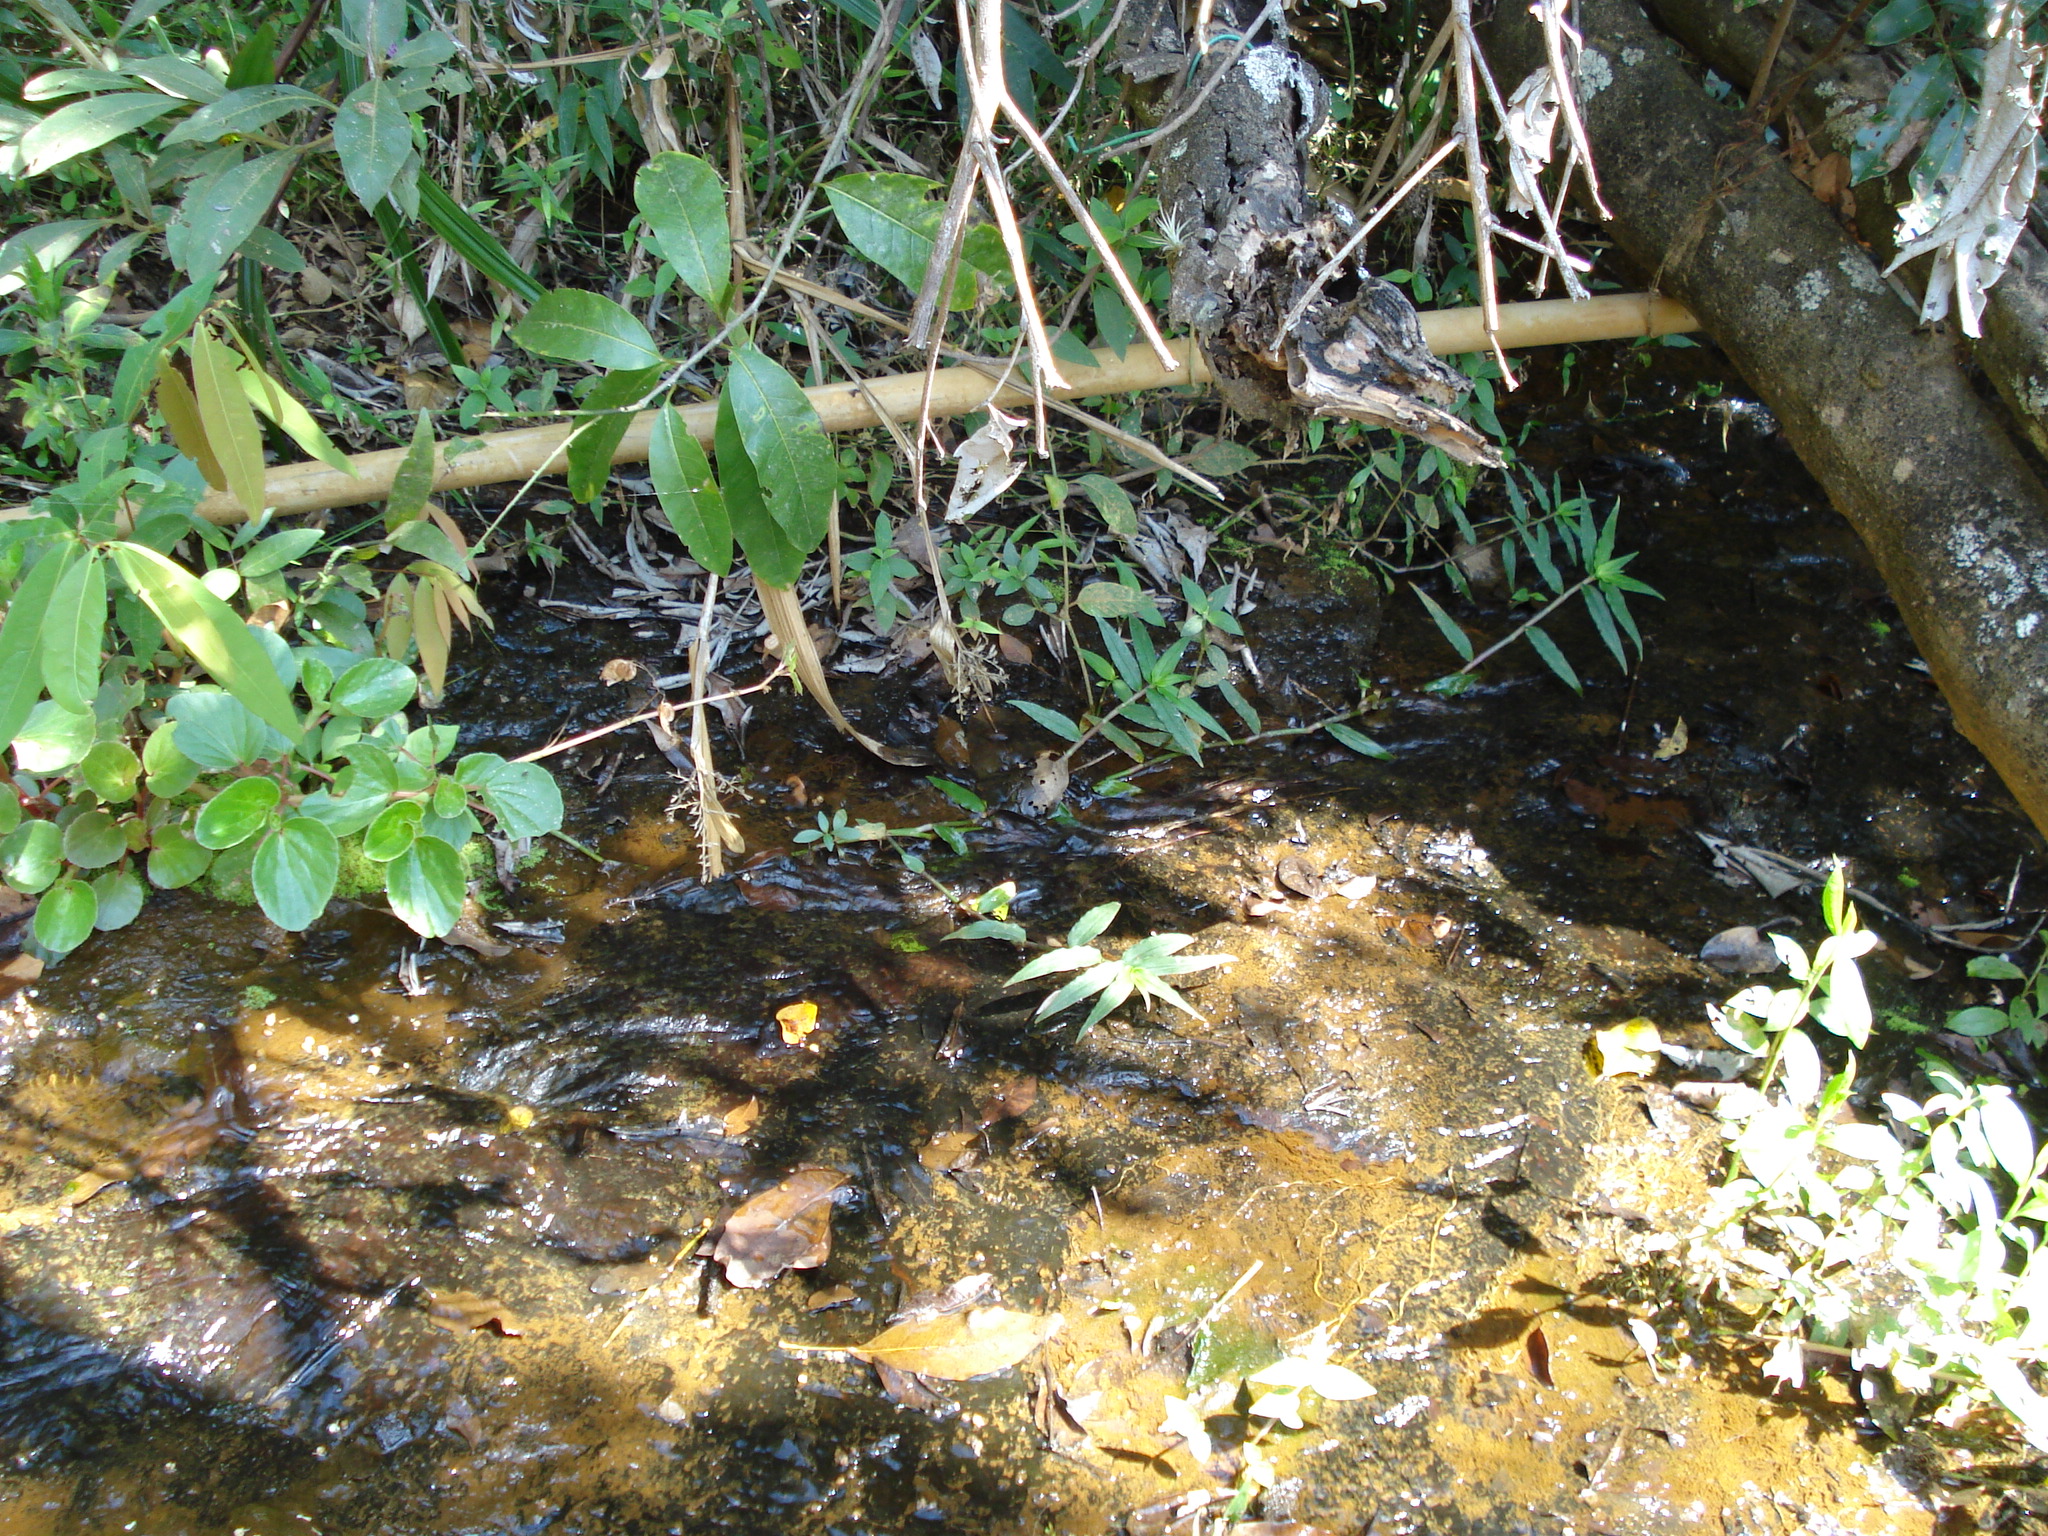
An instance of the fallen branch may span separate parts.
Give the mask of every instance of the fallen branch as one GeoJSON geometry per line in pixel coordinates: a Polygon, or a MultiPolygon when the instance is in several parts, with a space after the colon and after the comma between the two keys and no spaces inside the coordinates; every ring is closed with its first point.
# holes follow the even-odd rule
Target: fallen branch
{"type": "MultiPolygon", "coordinates": [[[[1600,296],[1587,301],[1552,300],[1500,306],[1497,340],[1504,349],[1653,336],[1698,329],[1690,310],[1668,297],[1638,293],[1600,296]]],[[[435,492],[520,480],[537,473],[566,473],[565,445],[576,425],[565,422],[440,443],[436,450],[435,492]]],[[[406,450],[400,447],[352,456],[350,474],[318,462],[273,466],[266,475],[265,505],[286,516],[376,501],[387,497],[406,450]]],[[[806,393],[828,432],[852,431],[881,424],[884,412],[897,421],[916,419],[924,380],[922,372],[812,387],[806,393]]],[[[1182,366],[1170,373],[1154,355],[1132,348],[1121,360],[1108,350],[1098,351],[1094,369],[1070,367],[1070,385],[1047,393],[1064,398],[1086,398],[1210,381],[1206,366],[1182,338],[1171,345],[1182,366]]],[[[931,413],[935,417],[957,416],[995,405],[1017,408],[1030,403],[1029,390],[1011,385],[991,395],[990,379],[977,367],[939,369],[933,377],[931,413]]],[[[1423,337],[1436,355],[1453,355],[1487,348],[1479,309],[1422,312],[1423,337]]],[[[614,464],[645,462],[656,411],[638,413],[613,456],[614,464]]],[[[718,404],[712,401],[681,406],[685,426],[707,447],[712,444],[718,404]]],[[[244,513],[231,494],[213,491],[199,501],[198,514],[216,524],[242,521],[244,513]]],[[[0,509],[0,522],[30,516],[27,506],[0,509]]]]}

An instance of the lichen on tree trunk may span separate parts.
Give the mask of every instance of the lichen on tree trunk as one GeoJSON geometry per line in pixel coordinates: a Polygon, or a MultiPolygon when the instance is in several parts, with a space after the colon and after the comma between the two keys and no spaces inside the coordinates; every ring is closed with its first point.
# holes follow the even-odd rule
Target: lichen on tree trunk
{"type": "Polygon", "coordinates": [[[1157,147],[1164,226],[1178,232],[1169,314],[1198,338],[1226,402],[1247,417],[1292,427],[1309,413],[1339,416],[1407,432],[1469,462],[1498,463],[1500,457],[1480,433],[1449,410],[1470,381],[1430,354],[1406,296],[1353,259],[1328,280],[1287,335],[1282,323],[1353,229],[1348,209],[1322,206],[1306,189],[1306,144],[1324,120],[1328,91],[1317,71],[1288,46],[1277,0],[1217,0],[1210,17],[1210,48],[1192,53],[1173,3],[1144,0],[1133,6],[1120,37],[1119,67],[1138,85],[1165,86],[1158,121],[1175,126],[1157,147]]]}

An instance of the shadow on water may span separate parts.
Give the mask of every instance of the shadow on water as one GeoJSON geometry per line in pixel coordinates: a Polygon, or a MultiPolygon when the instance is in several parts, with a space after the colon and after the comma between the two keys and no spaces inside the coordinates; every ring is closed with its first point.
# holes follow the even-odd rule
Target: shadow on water
{"type": "MultiPolygon", "coordinates": [[[[1712,1170],[1714,1127],[1655,1084],[1592,1083],[1580,1057],[1588,1029],[1649,1013],[1676,1041],[1710,1045],[1702,1006],[1731,987],[1691,959],[1707,936],[1740,922],[1812,927],[1811,903],[1717,878],[1697,831],[1806,856],[1842,851],[1881,899],[1956,919],[1995,914],[2014,873],[2038,881],[2041,846],[1949,723],[1861,554],[1778,443],[1738,420],[1728,453],[1687,399],[1713,366],[1704,351],[1648,380],[1619,363],[1594,381],[1602,425],[1539,410],[1524,455],[1621,501],[1642,576],[1671,599],[1645,613],[1646,661],[1572,695],[1513,651],[1457,700],[1419,691],[1450,660],[1427,618],[1343,572],[1271,561],[1251,630],[1276,718],[1374,668],[1390,702],[1368,725],[1396,759],[1368,764],[1314,737],[1150,771],[1135,802],[1077,798],[1064,824],[994,812],[966,857],[931,864],[957,890],[1016,880],[1018,921],[1051,936],[1096,902],[1122,901],[1118,937],[1178,929],[1237,961],[1189,990],[1202,1012],[1048,1028],[1000,984],[1016,959],[1000,945],[942,943],[944,903],[886,855],[805,856],[790,835],[825,807],[905,825],[951,813],[924,781],[863,758],[786,696],[760,706],[744,757],[722,744],[755,856],[724,883],[696,884],[665,763],[624,736],[565,761],[577,834],[611,862],[555,851],[523,876],[511,916],[564,929],[499,957],[414,942],[386,916],[352,909],[299,938],[181,894],[0,1009],[7,1139],[0,1146],[0,1527],[19,1532],[825,1532],[1166,1530],[1190,1491],[1226,1487],[1243,1455],[1223,1426],[1207,1465],[1162,1428],[1166,1401],[1270,1363],[1281,1340],[1323,1322],[1376,1391],[1274,1439],[1283,1473],[1262,1512],[1334,1531],[1459,1531],[1932,1530],[1930,1486],[1876,1440],[1838,1379],[1772,1401],[1744,1345],[1673,1331],[1662,1366],[1647,1363],[1628,1325],[1689,1326],[1670,1252],[1712,1170]],[[937,1405],[904,1406],[839,1347],[870,1340],[905,1302],[977,1273],[1005,1306],[1064,1320],[1022,1368],[937,1388],[937,1405]],[[754,1290],[728,1287],[697,1245],[738,1202],[806,1166],[845,1174],[827,1261],[754,1290]],[[776,1014],[812,1003],[816,1032],[786,1042],[776,1014]]],[[[593,678],[614,654],[662,660],[673,638],[508,601],[455,697],[481,748],[517,751],[623,712],[593,678]]],[[[999,798],[1042,740],[995,707],[963,719],[982,789],[999,798]]],[[[1880,1005],[1929,1018],[1944,1005],[1896,961],[1942,962],[1897,928],[1873,978],[1880,1005]]],[[[899,723],[950,708],[928,688],[847,680],[848,707],[899,723]]],[[[1498,600],[1460,614],[1489,639],[1517,621],[1498,600]]],[[[1556,638],[1579,658],[1599,643],[1564,620],[1556,638]]]]}

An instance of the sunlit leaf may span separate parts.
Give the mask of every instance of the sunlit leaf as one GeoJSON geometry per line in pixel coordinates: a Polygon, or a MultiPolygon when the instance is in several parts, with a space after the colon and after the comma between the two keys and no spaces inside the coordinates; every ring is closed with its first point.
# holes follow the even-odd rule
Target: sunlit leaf
{"type": "Polygon", "coordinates": [[[164,889],[177,889],[190,884],[202,876],[210,865],[213,855],[180,827],[158,828],[152,838],[152,846],[147,863],[147,873],[152,884],[164,889]]]}
{"type": "Polygon", "coordinates": [[[990,1306],[897,1323],[849,1352],[866,1361],[938,1380],[965,1380],[1003,1370],[1020,1363],[1058,1331],[1062,1320],[1058,1313],[1035,1315],[990,1306]]]}
{"type": "Polygon", "coordinates": [[[637,369],[660,365],[661,356],[645,326],[617,303],[597,293],[573,289],[557,289],[541,297],[511,331],[512,339],[529,350],[544,357],[590,363],[609,369],[637,369]]]}
{"type": "MultiPolygon", "coordinates": [[[[295,744],[302,730],[288,694],[263,647],[234,613],[186,571],[155,551],[134,543],[120,543],[110,546],[121,575],[164,624],[167,631],[208,670],[212,677],[262,720],[295,744]]],[[[180,744],[188,756],[193,755],[189,744],[180,744]]]]}
{"type": "Polygon", "coordinates": [[[61,832],[53,823],[46,820],[32,820],[19,826],[0,843],[0,873],[15,891],[33,895],[48,887],[62,868],[61,832]]]}
{"type": "Polygon", "coordinates": [[[725,502],[707,456],[678,409],[670,405],[658,413],[650,436],[649,457],[650,476],[666,518],[694,560],[721,577],[730,573],[733,557],[733,533],[725,502]]]}
{"type": "Polygon", "coordinates": [[[536,763],[510,763],[494,754],[469,754],[456,767],[454,779],[479,793],[485,806],[497,822],[500,835],[515,839],[536,837],[557,831],[562,824],[564,808],[560,790],[552,775],[536,763]]]}
{"type": "Polygon", "coordinates": [[[194,836],[201,846],[216,851],[237,846],[264,828],[281,801],[281,789],[276,780],[266,777],[246,777],[233,781],[206,803],[194,823],[194,836]]]}
{"type": "Polygon", "coordinates": [[[717,172],[702,159],[685,153],[667,151],[655,154],[639,172],[634,185],[635,202],[658,252],[675,270],[684,284],[722,313],[725,309],[732,276],[730,237],[725,188],[717,172]]]}
{"type": "Polygon", "coordinates": [[[127,852],[126,830],[104,809],[90,809],[72,818],[63,830],[63,853],[67,862],[81,869],[100,869],[115,863],[127,852]]]}
{"type": "Polygon", "coordinates": [[[661,376],[662,368],[652,367],[614,372],[598,380],[581,401],[582,410],[605,413],[582,418],[567,450],[569,488],[574,499],[587,504],[596,502],[611,475],[614,455],[635,418],[627,408],[636,405],[661,376]]]}
{"type": "Polygon", "coordinates": [[[147,895],[143,882],[129,870],[118,870],[102,875],[89,883],[96,901],[95,928],[99,931],[112,931],[128,926],[140,912],[147,895]]]}
{"type": "Polygon", "coordinates": [[[64,708],[80,714],[89,711],[101,682],[101,644],[107,617],[106,573],[96,550],[71,564],[52,595],[42,628],[41,647],[44,683],[51,699],[64,708]]]}
{"type": "MultiPolygon", "coordinates": [[[[919,292],[932,257],[945,207],[931,196],[942,188],[930,179],[897,173],[854,173],[835,178],[822,188],[850,243],[864,256],[895,276],[913,295],[919,292]]],[[[955,277],[949,307],[960,309],[973,302],[973,273],[964,259],[955,277]]]]}
{"type": "Polygon", "coordinates": [[[33,706],[25,723],[13,738],[12,747],[18,766],[28,773],[55,773],[71,767],[82,759],[93,745],[97,723],[92,713],[70,711],[46,698],[33,706]]]}
{"type": "Polygon", "coordinates": [[[72,103],[40,120],[21,135],[19,147],[24,175],[35,176],[148,123],[172,110],[178,103],[155,92],[115,92],[72,103]]]}
{"type": "Polygon", "coordinates": [[[289,84],[263,84],[230,91],[204,106],[174,126],[163,137],[159,144],[165,149],[181,143],[215,140],[263,128],[285,114],[297,110],[327,110],[327,102],[313,93],[289,84]]]}
{"type": "Polygon", "coordinates": [[[387,865],[387,893],[393,913],[422,936],[438,937],[450,932],[461,915],[465,883],[460,853],[451,845],[438,837],[422,834],[404,854],[387,865]]]}
{"type": "Polygon", "coordinates": [[[734,413],[732,391],[721,393],[716,417],[715,450],[723,500],[733,535],[759,583],[771,588],[791,589],[801,574],[807,551],[797,549],[769,511],[755,466],[750,459],[734,413]]]}
{"type": "Polygon", "coordinates": [[[85,557],[80,545],[67,541],[48,551],[23,576],[0,624],[0,748],[12,741],[27,721],[42,690],[43,674],[37,655],[42,639],[42,631],[54,591],[75,562],[85,557]]]}
{"type": "Polygon", "coordinates": [[[50,951],[63,953],[74,949],[93,933],[98,911],[97,897],[89,885],[83,881],[67,878],[54,885],[43,895],[35,913],[33,929],[36,940],[50,951]]]}
{"type": "Polygon", "coordinates": [[[193,335],[190,345],[194,373],[193,387],[206,440],[219,462],[232,493],[251,519],[261,514],[265,503],[264,454],[254,413],[236,377],[235,354],[202,328],[193,335]]]}
{"type": "Polygon", "coordinates": [[[286,931],[303,931],[320,917],[332,896],[338,876],[339,850],[335,835],[320,822],[302,815],[289,819],[259,845],[252,866],[252,880],[256,898],[265,915],[286,931]]]}
{"type": "Polygon", "coordinates": [[[730,401],[733,419],[755,473],[769,512],[797,552],[807,555],[823,543],[840,483],[838,459],[814,407],[794,379],[780,365],[752,346],[735,346],[721,404],[730,401]]]}
{"type": "Polygon", "coordinates": [[[344,99],[336,113],[332,127],[335,148],[345,180],[365,208],[373,210],[386,195],[413,149],[412,129],[399,87],[386,77],[365,82],[344,99]]]}

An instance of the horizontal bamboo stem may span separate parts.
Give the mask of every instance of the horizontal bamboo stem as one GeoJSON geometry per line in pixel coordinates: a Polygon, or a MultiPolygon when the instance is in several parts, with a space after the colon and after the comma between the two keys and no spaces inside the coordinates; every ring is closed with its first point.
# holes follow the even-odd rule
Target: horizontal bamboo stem
{"type": "MultiPolygon", "coordinates": [[[[1654,336],[1697,329],[1697,322],[1680,302],[1653,294],[1621,294],[1581,301],[1549,300],[1500,306],[1498,342],[1505,348],[1654,336]]],[[[563,446],[574,424],[556,423],[484,435],[451,458],[442,444],[443,463],[434,481],[437,492],[500,483],[567,469],[563,446]]],[[[266,475],[266,500],[279,514],[297,514],[386,498],[406,449],[389,449],[352,456],[353,476],[317,462],[274,466],[266,475]]],[[[1131,347],[1123,358],[1099,350],[1094,368],[1067,367],[1071,387],[1048,392],[1068,399],[1138,392],[1164,386],[1207,382],[1210,374],[1185,337],[1172,345],[1183,365],[1170,373],[1150,351],[1131,347]]],[[[879,425],[875,404],[897,421],[916,417],[923,388],[923,373],[906,373],[869,380],[865,391],[851,384],[827,384],[805,391],[828,431],[839,432],[879,425]]],[[[935,419],[965,414],[990,404],[992,381],[976,367],[941,368],[934,376],[929,410],[935,419]]],[[[1469,308],[1421,313],[1424,338],[1438,356],[1486,349],[1481,310],[1469,308]]],[[[614,464],[645,461],[654,411],[636,415],[613,456],[614,464]]],[[[199,503],[200,516],[221,524],[243,517],[240,505],[225,491],[213,491],[199,503]]],[[[707,447],[713,439],[716,402],[681,407],[686,425],[707,447]]],[[[1010,386],[994,396],[994,403],[1013,408],[1030,403],[1029,389],[1010,386]]],[[[0,510],[0,519],[25,515],[25,508],[0,510]]]]}

